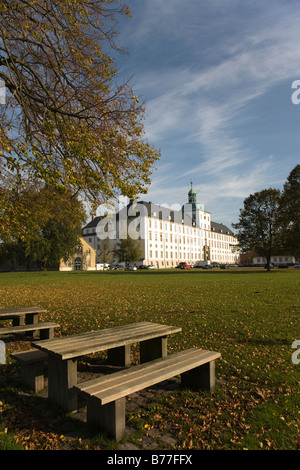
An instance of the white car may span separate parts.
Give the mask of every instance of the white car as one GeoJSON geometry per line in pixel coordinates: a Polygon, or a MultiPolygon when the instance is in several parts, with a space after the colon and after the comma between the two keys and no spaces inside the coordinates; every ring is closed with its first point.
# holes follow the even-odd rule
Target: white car
{"type": "Polygon", "coordinates": [[[110,265],[107,263],[97,263],[96,266],[97,270],[108,270],[110,269],[110,265]]]}

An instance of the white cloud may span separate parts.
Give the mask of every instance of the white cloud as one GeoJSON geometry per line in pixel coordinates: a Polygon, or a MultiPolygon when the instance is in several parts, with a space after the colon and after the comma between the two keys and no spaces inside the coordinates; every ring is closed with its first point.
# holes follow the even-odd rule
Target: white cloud
{"type": "Polygon", "coordinates": [[[271,140],[268,151],[257,146],[256,135],[251,133],[251,126],[257,119],[256,105],[280,85],[285,84],[289,89],[292,81],[299,78],[300,50],[297,46],[299,33],[300,10],[278,0],[264,3],[245,1],[242,8],[240,1],[191,1],[183,5],[181,1],[163,2],[159,0],[148,0],[140,13],[138,26],[132,33],[132,42],[139,40],[148,47],[157,48],[157,55],[152,62],[146,61],[147,69],[137,67],[135,75],[135,90],[147,98],[146,135],[150,142],[162,148],[163,159],[171,161],[167,170],[160,164],[158,173],[154,173],[149,198],[158,203],[185,202],[188,190],[182,181],[189,183],[190,178],[201,186],[201,202],[211,208],[217,208],[229,218],[247,195],[268,186],[278,186],[287,176],[283,162],[269,157],[273,150],[271,140]],[[164,51],[168,55],[163,63],[160,47],[165,48],[164,37],[169,48],[164,51]],[[174,60],[178,55],[177,46],[181,53],[182,62],[174,60]],[[219,9],[226,4],[231,9],[224,11],[219,9]],[[232,209],[224,209],[229,199],[232,209]],[[184,51],[190,58],[188,62],[184,60],[184,51]],[[243,136],[239,131],[242,126],[244,130],[243,136]],[[189,157],[192,148],[193,158],[189,157]],[[244,11],[249,11],[248,18],[244,11]]]}
{"type": "MultiPolygon", "coordinates": [[[[251,152],[243,147],[243,141],[234,131],[235,125],[247,110],[247,106],[280,83],[297,76],[300,59],[300,51],[292,40],[298,33],[298,16],[281,19],[262,31],[254,31],[251,37],[246,37],[237,54],[208,69],[196,71],[185,68],[178,68],[162,73],[152,71],[148,85],[151,89],[151,83],[155,84],[156,97],[148,102],[148,118],[146,128],[150,141],[162,140],[172,135],[186,134],[186,138],[198,141],[204,148],[203,156],[206,161],[198,168],[213,173],[249,160],[251,152]]],[[[191,174],[196,169],[190,169],[191,174]]],[[[146,87],[148,82],[143,82],[146,87]]],[[[251,120],[250,114],[247,119],[251,120]]]]}

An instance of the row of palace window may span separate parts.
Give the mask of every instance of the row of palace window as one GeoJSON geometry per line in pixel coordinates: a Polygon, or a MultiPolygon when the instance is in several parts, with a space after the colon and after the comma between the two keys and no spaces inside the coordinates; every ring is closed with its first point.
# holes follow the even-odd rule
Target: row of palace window
{"type": "MultiPolygon", "coordinates": [[[[169,252],[165,252],[165,256],[163,251],[160,252],[160,257],[158,251],[149,250],[149,259],[162,259],[160,260],[167,259],[182,259],[197,260],[202,259],[202,254],[196,253],[188,253],[182,252],[178,253],[178,256],[173,256],[173,252],[167,253],[169,252]],[[154,254],[155,256],[152,255],[154,254]]],[[[222,254],[220,253],[218,254],[212,254],[211,256],[211,260],[214,261],[220,260],[229,261],[234,261],[235,257],[235,255],[231,253],[222,254]]]]}
{"type": "MultiPolygon", "coordinates": [[[[195,229],[194,231],[194,239],[193,237],[187,237],[183,236],[182,238],[180,236],[174,235],[174,237],[172,233],[160,232],[155,232],[149,231],[149,240],[155,239],[154,240],[156,241],[161,240],[159,241],[164,241],[163,240],[172,242],[174,238],[175,243],[177,243],[177,239],[181,244],[181,238],[182,240],[183,238],[183,243],[185,243],[185,239],[189,244],[189,241],[196,243],[196,240],[200,238],[200,234],[199,231],[197,236],[195,229]]],[[[214,240],[227,241],[230,243],[234,242],[237,240],[235,238],[227,235],[211,232],[204,232],[206,237],[208,237],[208,241],[210,240],[214,240]]],[[[187,231],[186,234],[189,234],[187,231]]],[[[193,232],[190,232],[191,235],[193,232]]]]}

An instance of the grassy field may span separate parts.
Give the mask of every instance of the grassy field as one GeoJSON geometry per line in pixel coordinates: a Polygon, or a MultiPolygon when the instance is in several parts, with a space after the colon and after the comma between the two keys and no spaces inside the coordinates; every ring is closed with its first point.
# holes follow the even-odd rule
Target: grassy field
{"type": "MultiPolygon", "coordinates": [[[[126,439],[143,449],[146,436],[155,443],[158,449],[163,447],[157,436],[170,435],[174,438],[173,449],[230,449],[234,450],[255,449],[295,450],[300,448],[300,365],[292,362],[292,342],[300,339],[300,271],[294,270],[238,270],[193,271],[77,272],[0,273],[0,308],[35,305],[46,308],[48,312],[40,320],[57,322],[61,325],[56,335],[65,335],[141,321],[159,322],[182,327],[182,333],[169,338],[169,353],[191,347],[198,347],[222,352],[222,358],[216,364],[217,389],[214,393],[183,391],[176,389],[170,394],[155,394],[152,402],[140,407],[127,415],[127,424],[133,431],[126,439]]],[[[29,343],[23,340],[13,341],[7,341],[7,364],[0,367],[0,449],[20,448],[33,449],[105,449],[120,445],[106,440],[104,436],[93,438],[67,437],[60,428],[62,413],[43,399],[32,394],[17,382],[18,366],[9,357],[10,352],[29,347],[29,343]]],[[[133,362],[138,357],[133,349],[133,362]]]]}

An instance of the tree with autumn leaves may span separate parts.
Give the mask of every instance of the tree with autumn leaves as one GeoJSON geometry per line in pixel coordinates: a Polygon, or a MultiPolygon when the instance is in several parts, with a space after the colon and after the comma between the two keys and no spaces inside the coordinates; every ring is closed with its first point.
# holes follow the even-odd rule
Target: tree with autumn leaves
{"type": "Polygon", "coordinates": [[[298,164],[290,173],[284,185],[282,194],[280,199],[279,210],[279,222],[284,229],[281,234],[281,250],[295,255],[300,257],[300,164],[298,164]]]}
{"type": "MultiPolygon", "coordinates": [[[[130,16],[129,8],[111,0],[96,0],[92,2],[83,0],[4,0],[0,4],[0,78],[6,85],[6,104],[0,106],[0,206],[2,234],[10,232],[9,218],[4,217],[11,197],[25,190],[25,185],[51,188],[60,195],[64,192],[73,199],[85,201],[93,211],[100,204],[120,195],[133,197],[137,194],[147,192],[154,163],[160,155],[145,139],[143,121],[145,110],[128,83],[119,83],[117,67],[113,56],[123,50],[117,43],[116,25],[118,16],[130,16]]],[[[15,206],[15,220],[19,208],[15,206]]]]}
{"type": "Polygon", "coordinates": [[[6,105],[1,107],[0,137],[1,141],[1,175],[13,177],[18,174],[27,180],[38,179],[79,193],[87,199],[94,207],[119,194],[130,197],[147,191],[153,164],[160,156],[144,138],[143,118],[145,110],[127,82],[119,85],[117,69],[112,56],[121,49],[117,44],[115,27],[117,15],[130,15],[129,8],[111,0],[12,0],[3,0],[0,5],[0,77],[5,83],[7,92],[6,105]]]}
{"type": "Polygon", "coordinates": [[[277,240],[280,230],[277,220],[280,191],[277,189],[271,188],[249,195],[244,201],[244,207],[240,211],[239,222],[233,225],[234,229],[238,229],[238,238],[240,247],[245,253],[252,251],[261,256],[265,256],[268,269],[270,269],[270,261],[277,244],[277,240]]]}
{"type": "Polygon", "coordinates": [[[14,267],[23,266],[29,269],[33,265],[43,269],[50,267],[58,267],[61,260],[65,261],[73,254],[76,247],[80,245],[81,228],[86,216],[81,203],[69,193],[65,191],[45,186],[38,187],[28,184],[0,194],[2,201],[2,208],[0,215],[0,257],[3,261],[10,260],[14,267]]]}
{"type": "Polygon", "coordinates": [[[128,234],[127,238],[119,240],[113,252],[120,262],[125,262],[125,268],[128,268],[129,263],[139,261],[142,255],[142,246],[141,241],[131,238],[128,234]]]}
{"type": "Polygon", "coordinates": [[[240,211],[239,222],[232,226],[238,230],[237,234],[241,250],[245,252],[253,252],[266,258],[268,271],[270,268],[271,255],[289,255],[300,256],[300,215],[299,211],[300,205],[300,165],[296,165],[296,167],[291,171],[283,188],[282,192],[278,189],[273,188],[265,189],[250,195],[244,201],[244,207],[240,211]]]}

